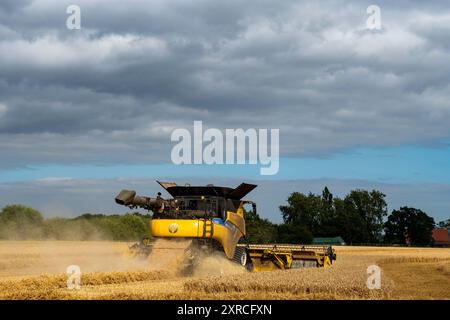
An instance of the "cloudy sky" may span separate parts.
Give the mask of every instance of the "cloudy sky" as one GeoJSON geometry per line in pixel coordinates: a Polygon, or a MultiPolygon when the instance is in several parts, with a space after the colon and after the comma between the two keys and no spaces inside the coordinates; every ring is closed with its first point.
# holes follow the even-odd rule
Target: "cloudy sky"
{"type": "Polygon", "coordinates": [[[73,216],[87,211],[109,213],[124,212],[112,202],[114,195],[121,187],[134,188],[148,195],[158,191],[155,179],[167,179],[179,182],[227,184],[234,186],[244,180],[257,182],[261,187],[253,192],[253,198],[259,202],[261,215],[275,221],[281,220],[277,208],[293,190],[319,192],[326,184],[340,196],[355,188],[377,188],[388,195],[390,210],[405,204],[423,209],[439,221],[450,217],[450,6],[447,1],[319,1],[219,1],[63,0],[1,0],[0,9],[0,207],[13,202],[33,205],[47,216],[63,215],[73,216]],[[260,176],[258,165],[175,166],[170,163],[171,133],[175,128],[192,128],[193,120],[202,120],[206,128],[280,128],[280,172],[274,176],[260,176]],[[368,30],[366,8],[375,3],[381,8],[382,30],[368,30]],[[81,7],[81,30],[70,30],[66,27],[67,7],[72,4],[81,7]]]}

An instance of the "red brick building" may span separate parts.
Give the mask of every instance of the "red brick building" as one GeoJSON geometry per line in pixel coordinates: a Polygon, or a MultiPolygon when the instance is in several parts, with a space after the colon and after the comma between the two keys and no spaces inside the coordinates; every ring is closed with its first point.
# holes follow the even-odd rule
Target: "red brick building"
{"type": "Polygon", "coordinates": [[[437,228],[439,229],[434,229],[432,232],[432,237],[434,241],[434,246],[439,247],[450,247],[450,239],[449,230],[448,230],[444,228],[437,228]]]}

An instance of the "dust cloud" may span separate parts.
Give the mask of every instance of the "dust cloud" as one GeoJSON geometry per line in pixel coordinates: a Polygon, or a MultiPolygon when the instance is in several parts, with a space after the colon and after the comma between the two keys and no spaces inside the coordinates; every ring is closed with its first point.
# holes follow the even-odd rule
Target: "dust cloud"
{"type": "Polygon", "coordinates": [[[68,266],[73,265],[79,266],[82,273],[102,272],[163,271],[176,277],[192,277],[215,276],[244,273],[245,269],[239,265],[227,259],[222,252],[205,252],[201,250],[194,250],[192,246],[192,240],[157,239],[154,243],[152,253],[147,257],[133,256],[128,248],[131,243],[106,241],[0,241],[0,277],[25,276],[48,274],[65,274],[68,266]],[[194,261],[193,268],[190,262],[194,261]]]}
{"type": "Polygon", "coordinates": [[[192,244],[192,240],[186,239],[156,239],[153,244],[153,248],[151,253],[147,259],[148,263],[150,269],[155,270],[161,269],[168,272],[179,273],[180,270],[189,257],[190,253],[189,248],[192,244]]]}
{"type": "Polygon", "coordinates": [[[194,274],[192,275],[201,277],[206,276],[218,276],[236,274],[246,273],[246,269],[240,265],[226,258],[223,252],[215,252],[208,255],[204,255],[200,257],[200,261],[194,270],[194,274]]]}
{"type": "Polygon", "coordinates": [[[151,254],[148,259],[149,266],[152,270],[156,270],[160,269],[180,275],[185,276],[216,276],[242,273],[246,272],[243,267],[227,259],[223,252],[213,251],[215,252],[205,251],[193,245],[193,239],[159,239],[155,241],[151,254]]]}
{"type": "Polygon", "coordinates": [[[66,273],[67,267],[71,265],[76,265],[80,267],[82,273],[93,272],[131,271],[148,269],[148,264],[145,260],[133,258],[129,254],[128,244],[123,242],[90,241],[0,241],[0,276],[21,276],[45,274],[59,274],[66,273]]]}

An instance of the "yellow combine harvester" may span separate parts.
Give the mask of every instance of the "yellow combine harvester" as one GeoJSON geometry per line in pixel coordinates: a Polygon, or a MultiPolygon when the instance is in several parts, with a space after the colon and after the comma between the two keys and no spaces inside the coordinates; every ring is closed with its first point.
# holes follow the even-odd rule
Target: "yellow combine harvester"
{"type": "Polygon", "coordinates": [[[177,244],[171,248],[180,248],[179,243],[183,241],[188,244],[183,250],[188,253],[184,265],[192,266],[199,252],[219,250],[223,252],[228,259],[236,261],[252,271],[260,271],[306,267],[329,267],[336,258],[335,252],[331,246],[324,246],[273,244],[246,244],[241,241],[245,240],[246,232],[244,214],[244,207],[251,205],[251,212],[256,215],[256,203],[242,199],[257,186],[256,185],[243,183],[236,188],[220,187],[211,185],[203,186],[179,186],[174,183],[158,182],[173,198],[164,200],[159,192],[156,198],[137,196],[135,191],[127,190],[122,190],[115,199],[116,203],[135,209],[139,207],[153,212],[153,216],[150,222],[150,230],[153,240],[145,239],[131,247],[134,254],[148,256],[154,249],[170,249],[167,243],[162,247],[157,247],[154,239],[172,239],[171,243],[177,244]]]}

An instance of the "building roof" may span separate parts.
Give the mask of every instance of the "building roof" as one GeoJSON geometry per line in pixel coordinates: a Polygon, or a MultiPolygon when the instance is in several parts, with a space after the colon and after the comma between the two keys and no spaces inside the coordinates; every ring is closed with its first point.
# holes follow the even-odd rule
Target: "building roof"
{"type": "Polygon", "coordinates": [[[313,238],[313,244],[345,244],[345,243],[342,237],[338,236],[340,237],[319,237],[313,238]]]}
{"type": "Polygon", "coordinates": [[[440,228],[438,229],[433,229],[432,232],[432,237],[435,243],[446,243],[450,244],[450,239],[449,230],[448,230],[444,228],[440,228]]]}

